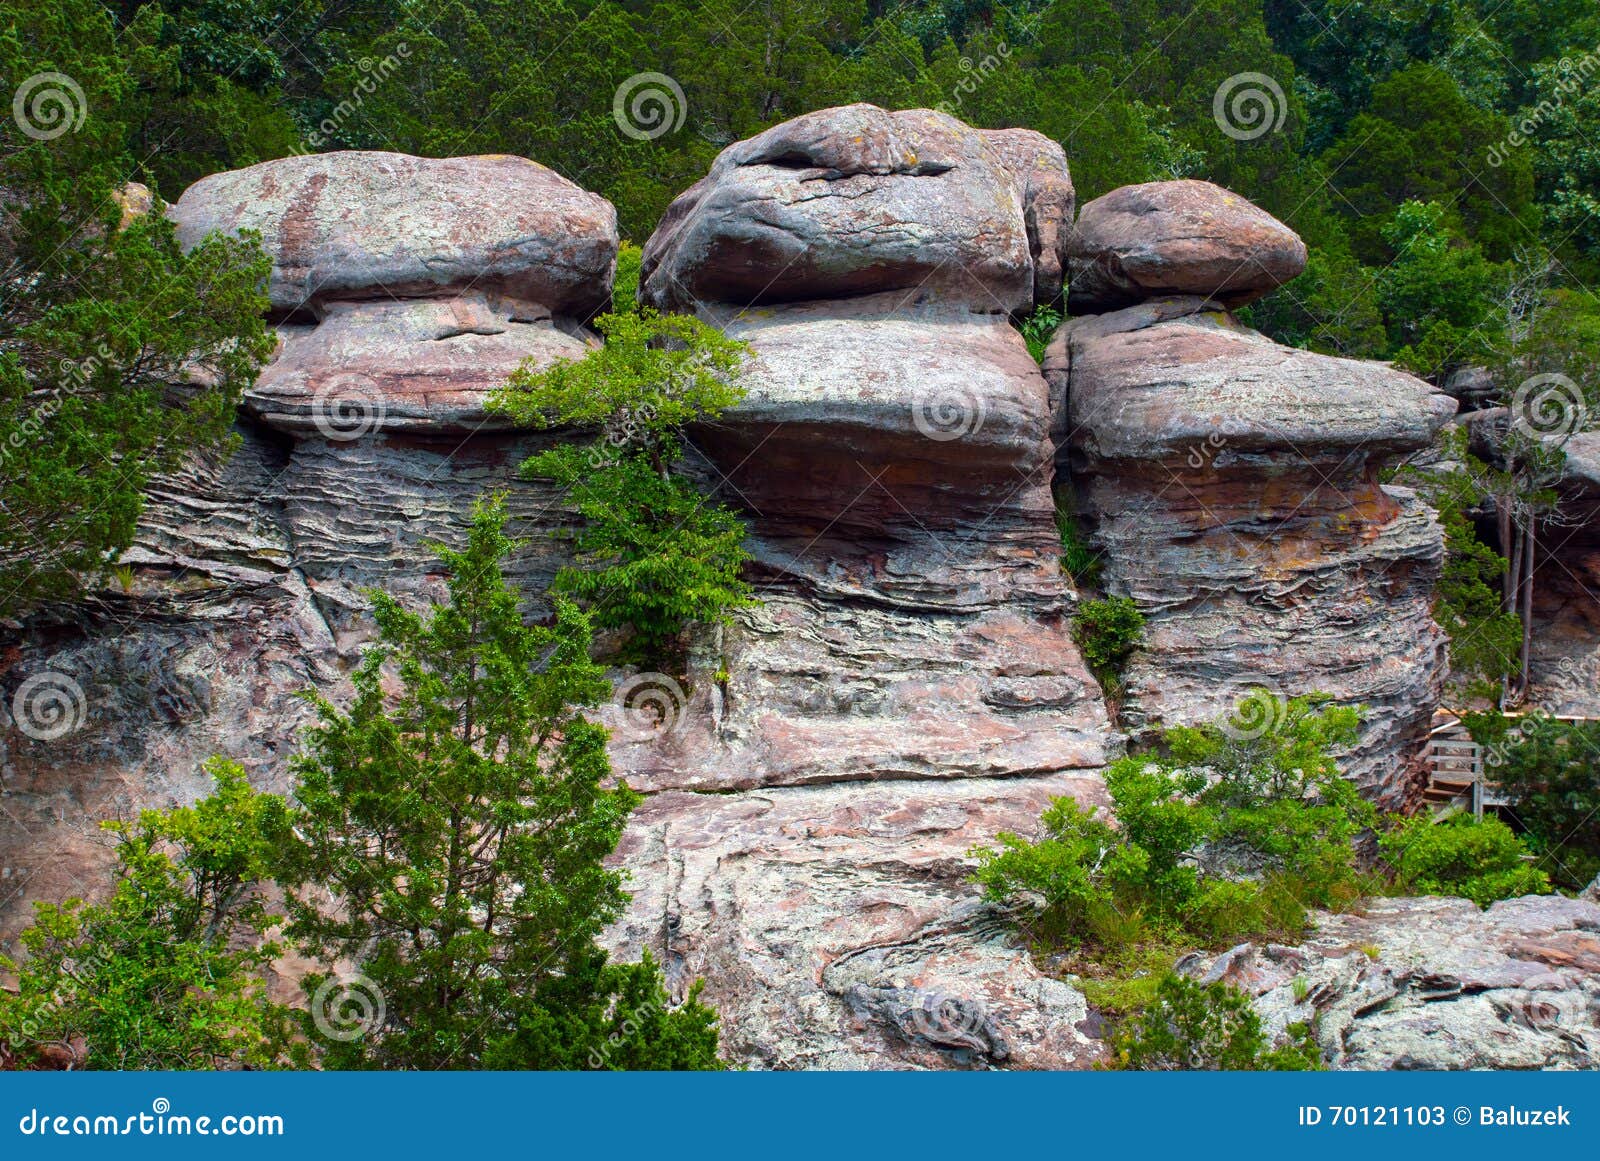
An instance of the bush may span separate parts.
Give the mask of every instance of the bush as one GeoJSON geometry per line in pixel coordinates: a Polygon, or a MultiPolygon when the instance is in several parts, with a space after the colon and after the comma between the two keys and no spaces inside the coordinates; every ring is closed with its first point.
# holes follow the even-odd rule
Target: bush
{"type": "Polygon", "coordinates": [[[1111,951],[1134,939],[1196,939],[1209,944],[1257,934],[1296,933],[1304,927],[1304,904],[1333,905],[1354,894],[1358,878],[1352,840],[1375,819],[1372,810],[1341,775],[1327,750],[1354,739],[1359,712],[1300,697],[1271,707],[1271,728],[1250,737],[1212,725],[1166,731],[1166,753],[1124,757],[1107,769],[1106,782],[1118,824],[1115,828],[1069,798],[1057,799],[1041,818],[1042,836],[1034,842],[1009,833],[998,836],[998,848],[976,849],[976,880],[994,902],[1017,903],[1032,895],[1044,903],[1032,932],[1044,945],[1074,947],[1089,943],[1111,951]]]}
{"type": "Polygon", "coordinates": [[[1042,363],[1046,349],[1053,338],[1062,321],[1062,315],[1060,311],[1048,305],[1041,305],[1021,325],[1021,331],[1031,355],[1036,363],[1042,363]]]}
{"type": "Polygon", "coordinates": [[[1222,982],[1205,985],[1172,973],[1160,982],[1153,1004],[1112,1038],[1116,1067],[1134,1070],[1169,1071],[1306,1071],[1323,1069],[1321,1055],[1305,1024],[1290,1025],[1286,1045],[1269,1050],[1259,1017],[1242,991],[1222,982]]]}
{"type": "Polygon", "coordinates": [[[1397,881],[1409,891],[1425,894],[1459,895],[1485,908],[1495,900],[1550,892],[1550,881],[1544,871],[1523,861],[1528,849],[1508,826],[1494,817],[1477,821],[1462,815],[1437,823],[1431,816],[1421,815],[1400,822],[1379,840],[1381,852],[1394,869],[1397,881]]]}
{"type": "Polygon", "coordinates": [[[19,938],[29,957],[20,966],[0,955],[0,972],[18,974],[17,992],[0,989],[0,1067],[102,1069],[204,1069],[270,1066],[285,1059],[292,1026],[285,1010],[267,999],[262,974],[282,949],[267,937],[280,921],[265,906],[257,887],[266,877],[271,833],[281,829],[283,800],[253,791],[239,765],[214,758],[205,768],[218,784],[214,794],[191,807],[143,811],[136,821],[101,824],[118,836],[116,880],[105,903],[36,904],[36,923],[19,938]]]}
{"type": "MultiPolygon", "coordinates": [[[[524,462],[524,476],[549,479],[568,489],[585,523],[574,539],[578,565],[558,570],[552,591],[579,598],[596,627],[632,630],[631,650],[645,660],[667,660],[688,624],[724,620],[732,609],[750,603],[749,587],[742,578],[744,527],[734,512],[712,502],[672,468],[684,455],[683,431],[687,425],[713,420],[745,395],[736,378],[750,349],[690,315],[663,315],[644,307],[632,312],[601,315],[595,322],[607,343],[578,361],[563,360],[543,370],[519,368],[491,403],[530,426],[569,425],[599,429],[589,446],[567,441],[524,462]]],[[[632,256],[618,262],[622,278],[631,277],[632,256]]]]}
{"type": "Polygon", "coordinates": [[[1092,550],[1078,524],[1071,508],[1059,491],[1056,496],[1055,521],[1061,545],[1061,568],[1078,587],[1092,587],[1098,584],[1102,563],[1099,556],[1092,550]]]}
{"type": "Polygon", "coordinates": [[[1092,673],[1108,689],[1116,686],[1122,666],[1140,642],[1144,626],[1144,618],[1133,599],[1121,595],[1079,602],[1072,632],[1092,673]]]}

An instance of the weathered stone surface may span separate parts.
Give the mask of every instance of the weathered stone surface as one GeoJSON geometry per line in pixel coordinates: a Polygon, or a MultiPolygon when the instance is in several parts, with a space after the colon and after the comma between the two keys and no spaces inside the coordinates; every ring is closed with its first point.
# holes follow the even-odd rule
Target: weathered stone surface
{"type": "Polygon", "coordinates": [[[1235,193],[1204,181],[1176,180],[1121,187],[1084,205],[1070,236],[1069,305],[1075,313],[1102,311],[1165,295],[1199,295],[1232,306],[1245,304],[1297,276],[1304,269],[1307,253],[1303,241],[1284,224],[1235,193]]]}
{"type": "Polygon", "coordinates": [[[915,520],[949,526],[970,512],[987,513],[1027,482],[1047,484],[1049,407],[1045,384],[1020,335],[1001,317],[935,303],[911,306],[892,294],[732,311],[708,310],[703,315],[731,337],[750,342],[756,351],[741,380],[748,394],[729,419],[704,433],[703,441],[749,503],[771,521],[800,525],[823,513],[852,527],[915,520]],[[877,476],[886,486],[861,488],[877,476]]]}
{"type": "Polygon", "coordinates": [[[967,878],[967,850],[1004,829],[1031,830],[1051,797],[1066,794],[1096,803],[1102,794],[1097,777],[1051,776],[772,789],[712,797],[671,792],[654,795],[638,812],[615,859],[633,872],[634,903],[607,940],[618,949],[649,948],[664,965],[671,988],[681,993],[697,976],[707,980],[706,999],[720,1011],[725,1045],[733,1059],[768,1068],[1072,1068],[1093,1066],[1104,1054],[1080,993],[1039,973],[1002,918],[982,904],[967,878]]]}
{"type": "Polygon", "coordinates": [[[297,311],[333,299],[436,296],[442,291],[474,289],[539,303],[556,313],[585,319],[608,303],[618,241],[614,207],[534,161],[506,155],[434,159],[377,151],[351,151],[288,157],[206,177],[187,189],[170,211],[183,244],[191,246],[210,231],[258,230],[274,265],[269,290],[274,310],[297,311]]]}
{"type": "Polygon", "coordinates": [[[686,719],[670,735],[644,738],[621,751],[625,767],[644,788],[719,788],[896,778],[937,779],[1035,774],[1100,766],[1119,745],[1068,629],[1072,597],[1059,568],[1059,539],[1053,523],[1045,384],[1018,334],[1004,320],[937,304],[899,312],[881,296],[840,303],[806,303],[710,315],[756,352],[744,379],[749,397],[694,437],[707,460],[707,482],[748,515],[760,608],[744,612],[699,661],[686,719]]]}
{"type": "Polygon", "coordinates": [[[1443,643],[1428,611],[1443,552],[1439,531],[1426,507],[1408,490],[1380,485],[1377,473],[1388,457],[1426,445],[1456,406],[1418,380],[1386,367],[1280,348],[1196,298],[1158,301],[1064,324],[1044,363],[1058,406],[1057,439],[1070,469],[1080,515],[1103,554],[1105,585],[1136,600],[1147,617],[1146,641],[1127,667],[1124,724],[1131,728],[1221,718],[1246,690],[1260,685],[1283,697],[1321,691],[1369,707],[1362,742],[1349,762],[1358,783],[1389,806],[1409,793],[1405,760],[1436,706],[1443,676],[1443,643]]]}
{"type": "Polygon", "coordinates": [[[1011,131],[993,136],[931,109],[890,112],[865,103],[804,114],[722,151],[707,176],[673,202],[644,250],[641,298],[662,309],[694,310],[703,303],[750,305],[896,291],[910,299],[933,298],[987,312],[1015,313],[1034,303],[1036,254],[1044,272],[1039,286],[1047,298],[1060,284],[1060,239],[1074,202],[1064,156],[1037,135],[1011,131]]]}
{"type": "Polygon", "coordinates": [[[272,426],[292,432],[347,440],[375,430],[484,431],[511,426],[505,415],[485,411],[486,395],[505,385],[510,374],[526,361],[542,369],[561,359],[580,360],[596,341],[555,325],[547,308],[504,300],[475,291],[448,298],[329,303],[319,325],[282,325],[282,349],[246,395],[245,406],[272,426]]]}
{"type": "Polygon", "coordinates": [[[1224,979],[1251,994],[1269,1032],[1278,1036],[1289,1022],[1311,1022],[1330,1067],[1352,1070],[1568,1069],[1600,1067],[1600,904],[1546,895],[1501,901],[1483,912],[1467,900],[1432,897],[1370,900],[1364,914],[1317,915],[1318,931],[1300,947],[1243,945],[1217,957],[1197,953],[1179,964],[1198,979],[1224,979]]]}
{"type": "Polygon", "coordinates": [[[981,131],[1003,164],[1020,184],[1031,254],[1034,260],[1034,302],[1047,304],[1058,298],[1064,288],[1068,247],[1077,198],[1065,155],[1058,143],[1033,130],[1016,128],[981,131]]]}
{"type": "Polygon", "coordinates": [[[1559,485],[1561,521],[1542,527],[1540,534],[1540,553],[1535,559],[1535,630],[1530,657],[1536,703],[1554,713],[1600,718],[1600,430],[1574,433],[1563,445],[1565,456],[1564,477],[1559,485]]]}

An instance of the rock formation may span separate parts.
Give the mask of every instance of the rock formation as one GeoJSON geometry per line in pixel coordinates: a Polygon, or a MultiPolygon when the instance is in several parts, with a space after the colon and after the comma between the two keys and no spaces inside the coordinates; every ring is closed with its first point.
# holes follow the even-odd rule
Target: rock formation
{"type": "Polygon", "coordinates": [[[1531,665],[1537,703],[1551,713],[1600,718],[1600,431],[1577,432],[1564,442],[1565,463],[1559,487],[1561,519],[1542,530],[1540,553],[1536,558],[1535,626],[1531,665]]]}
{"type": "Polygon", "coordinates": [[[1356,1070],[1589,1069],[1600,1067],[1600,906],[1591,901],[1545,896],[1504,900],[1483,911],[1467,900],[1429,897],[1373,900],[1363,914],[1317,915],[1318,931],[1299,947],[1245,944],[1217,956],[1198,954],[1180,962],[1180,969],[1205,982],[1224,979],[1252,996],[1268,1033],[1278,1036],[1289,1022],[1310,1024],[1331,1068],[1356,1070]]]}
{"type": "MultiPolygon", "coordinates": [[[[752,345],[745,402],[692,437],[687,469],[746,517],[759,605],[694,640],[687,675],[618,672],[609,722],[617,772],[646,794],[616,856],[632,873],[633,906],[608,938],[626,954],[652,948],[679,989],[704,976],[732,1059],[765,1067],[1080,1067],[1103,1058],[1095,1019],[1076,990],[1043,974],[967,880],[970,847],[1033,826],[1053,795],[1102,802],[1100,770],[1124,744],[1073,642],[1051,487],[1071,477],[1114,590],[1133,594],[1151,618],[1150,642],[1131,670],[1126,718],[1135,728],[1215,714],[1227,683],[1327,691],[1374,707],[1357,762],[1364,784],[1387,801],[1401,796],[1400,758],[1431,711],[1442,659],[1426,606],[1439,555],[1438,531],[1414,497],[1376,482],[1383,461],[1427,440],[1452,405],[1391,369],[1283,350],[1239,326],[1212,298],[1237,303],[1294,274],[1304,252],[1288,229],[1216,187],[1118,191],[1073,225],[1074,189],[1060,147],[1027,130],[976,131],[940,113],[855,106],[809,114],[732,147],[668,211],[644,252],[642,299],[699,314],[752,345]],[[1042,375],[1012,322],[1057,295],[1071,263],[1090,262],[1120,310],[1067,323],[1042,375]],[[638,699],[666,710],[661,729],[641,727],[638,699]],[[1125,246],[1128,213],[1144,236],[1125,246]]],[[[535,163],[501,156],[434,161],[376,152],[284,159],[202,180],[171,209],[186,241],[214,230],[257,229],[274,259],[270,298],[283,343],[243,405],[237,455],[197,462],[153,487],[126,579],[64,620],[40,615],[7,642],[0,685],[7,708],[30,678],[56,680],[76,709],[74,727],[45,738],[10,721],[1,739],[0,931],[15,932],[27,901],[83,892],[103,860],[91,820],[201,794],[201,760],[217,752],[243,761],[258,785],[284,791],[308,685],[339,699],[368,632],[363,588],[378,585],[415,604],[443,591],[429,540],[459,540],[473,499],[502,488],[525,542],[512,567],[536,603],[566,551],[549,533],[574,519],[552,487],[514,478],[520,459],[572,433],[515,431],[482,404],[516,364],[579,357],[595,340],[583,323],[609,299],[616,238],[612,208],[535,163]]]]}
{"type": "Polygon", "coordinates": [[[1180,180],[1121,187],[1085,205],[1072,231],[1068,248],[1070,276],[1069,306],[1074,314],[1108,310],[1165,295],[1199,295],[1237,308],[1301,274],[1307,260],[1306,246],[1292,230],[1239,195],[1204,181],[1180,180]]]}
{"type": "MultiPolygon", "coordinates": [[[[1442,558],[1442,536],[1427,507],[1408,490],[1381,485],[1378,470],[1405,453],[1425,446],[1456,410],[1455,401],[1391,367],[1283,348],[1242,326],[1208,294],[1240,294],[1235,251],[1224,245],[1195,245],[1185,232],[1156,230],[1140,244],[1138,285],[1187,288],[1200,294],[1162,297],[1064,323],[1043,362],[1052,387],[1061,476],[1070,478],[1078,513],[1103,561],[1107,589],[1133,597],[1147,617],[1146,639],[1127,672],[1124,724],[1136,731],[1161,723],[1220,719],[1254,685],[1284,697],[1320,691],[1369,708],[1362,740],[1347,765],[1364,789],[1387,806],[1400,806],[1412,789],[1401,757],[1414,749],[1438,700],[1445,664],[1442,638],[1429,613],[1442,558]]],[[[1196,182],[1172,195],[1138,186],[1137,206],[1194,205],[1196,182]]],[[[1285,229],[1251,208],[1241,237],[1279,239],[1285,229]]],[[[1080,222],[1074,254],[1110,229],[1084,231],[1080,222]]],[[[1278,254],[1293,254],[1297,247],[1273,240],[1278,254]]],[[[1272,722],[1251,720],[1240,727],[1265,730],[1272,722]]],[[[1101,201],[1123,205],[1116,192],[1101,201]]]]}
{"type": "Polygon", "coordinates": [[[644,250],[642,299],[697,312],[753,347],[745,402],[693,438],[711,484],[748,515],[760,608],[744,614],[700,663],[688,714],[673,734],[620,747],[620,766],[658,793],[624,856],[650,890],[638,892],[626,929],[683,974],[705,974],[737,1056],[772,1066],[902,1064],[1066,1066],[1098,1059],[1099,1044],[1077,1027],[1088,1014],[1076,992],[1039,974],[965,881],[967,849],[999,829],[1031,826],[1051,794],[1099,795],[1098,769],[1118,745],[1068,630],[1072,598],[1058,565],[1045,382],[1007,316],[1055,289],[1073,194],[1060,149],[1034,133],[982,134],[938,113],[854,106],[801,117],[724,151],[707,177],[678,199],[644,250]],[[716,800],[673,792],[686,787],[738,789],[716,800]]]}

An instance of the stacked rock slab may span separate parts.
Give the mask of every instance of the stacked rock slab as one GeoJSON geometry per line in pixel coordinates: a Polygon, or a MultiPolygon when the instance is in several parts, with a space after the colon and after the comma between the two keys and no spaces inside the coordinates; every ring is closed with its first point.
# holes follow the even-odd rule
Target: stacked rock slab
{"type": "Polygon", "coordinates": [[[723,151],[706,178],[675,202],[645,249],[641,297],[662,308],[694,311],[752,347],[744,402],[693,438],[709,483],[748,516],[760,607],[743,612],[698,661],[688,712],[674,732],[620,748],[622,769],[656,794],[623,852],[640,888],[619,942],[650,945],[679,979],[703,974],[735,1057],[773,1066],[954,1065],[1071,1066],[1098,1058],[1080,995],[1041,975],[966,880],[968,848],[1004,829],[1031,829],[1051,795],[1101,796],[1098,772],[1112,746],[1102,703],[1071,639],[1053,515],[1046,385],[1009,318],[1058,286],[1072,189],[1061,150],[1034,133],[985,134],[930,110],[893,113],[863,104],[804,116],[723,151]],[[738,791],[712,798],[682,789],[738,791]]]}
{"type": "Polygon", "coordinates": [[[282,792],[291,783],[288,762],[309,709],[296,693],[314,687],[338,700],[370,628],[364,589],[378,585],[415,604],[444,591],[433,541],[459,542],[473,501],[490,489],[504,489],[525,546],[513,566],[531,592],[542,592],[563,559],[547,532],[572,517],[553,488],[514,479],[517,463],[555,437],[500,430],[482,400],[521,361],[581,356],[590,346],[580,321],[609,298],[617,239],[611,205],[530,161],[505,157],[429,161],[385,152],[289,158],[204,179],[171,207],[180,238],[191,245],[212,230],[257,230],[273,263],[269,299],[283,342],[240,410],[238,450],[226,460],[201,458],[151,488],[135,544],[123,557],[133,575],[56,622],[44,617],[28,625],[5,657],[5,698],[31,677],[81,692],[77,727],[52,738],[34,738],[7,722],[0,835],[0,926],[8,935],[27,919],[28,901],[92,893],[107,855],[94,822],[144,807],[191,800],[209,789],[200,765],[213,754],[240,760],[258,785],[282,792]]]}
{"type": "MultiPolygon", "coordinates": [[[[1072,238],[1071,269],[1118,273],[1071,292],[1080,309],[1105,308],[1065,322],[1046,356],[1045,369],[1056,395],[1056,431],[1063,469],[1069,469],[1079,511],[1104,559],[1107,588],[1134,598],[1148,618],[1145,640],[1127,672],[1124,724],[1133,729],[1227,717],[1244,692],[1261,686],[1282,697],[1319,692],[1368,707],[1362,738],[1347,764],[1361,787],[1386,806],[1404,803],[1412,785],[1406,764],[1438,701],[1444,668],[1443,641],[1428,612],[1443,553],[1441,535],[1427,508],[1409,491],[1380,484],[1380,469],[1430,441],[1457,405],[1421,381],[1381,364],[1333,358],[1280,347],[1240,324],[1210,293],[1216,289],[1233,305],[1258,296],[1298,271],[1305,250],[1285,227],[1223,189],[1194,181],[1119,190],[1086,207],[1072,238]],[[1151,288],[1146,302],[1116,307],[1140,288],[1151,288]]],[[[1270,729],[1271,722],[1240,719],[1241,729],[1270,729]]]]}

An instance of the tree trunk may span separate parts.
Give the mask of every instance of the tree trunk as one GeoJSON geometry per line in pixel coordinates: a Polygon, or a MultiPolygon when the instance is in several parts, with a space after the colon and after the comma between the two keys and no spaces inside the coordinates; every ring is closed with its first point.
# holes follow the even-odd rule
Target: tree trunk
{"type": "Polygon", "coordinates": [[[1534,559],[1536,543],[1536,522],[1531,521],[1524,535],[1525,543],[1521,589],[1522,644],[1520,657],[1521,691],[1523,698],[1527,696],[1530,683],[1530,665],[1532,626],[1532,606],[1534,559]]]}

